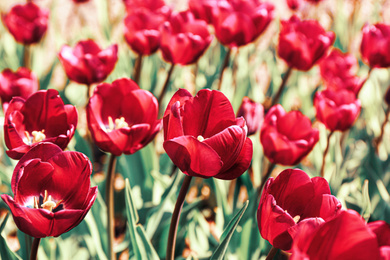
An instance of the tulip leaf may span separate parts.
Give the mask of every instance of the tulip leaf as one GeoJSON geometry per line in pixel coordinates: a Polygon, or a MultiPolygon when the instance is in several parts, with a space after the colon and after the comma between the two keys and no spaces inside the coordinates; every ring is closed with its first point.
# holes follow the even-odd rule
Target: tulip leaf
{"type": "Polygon", "coordinates": [[[9,214],[7,214],[2,222],[0,226],[0,259],[5,259],[9,260],[20,259],[20,260],[23,258],[21,258],[17,255],[10,249],[9,248],[5,239],[1,234],[4,229],[9,216],[9,214]]]}
{"type": "Polygon", "coordinates": [[[217,259],[221,260],[224,256],[231,238],[239,223],[242,217],[248,206],[249,202],[250,201],[246,201],[241,209],[232,219],[228,224],[223,233],[220,240],[221,241],[220,243],[214,252],[211,258],[212,259],[217,259]]]}
{"type": "Polygon", "coordinates": [[[367,180],[365,180],[362,189],[362,207],[361,214],[367,223],[371,215],[371,205],[368,188],[369,181],[367,180]]]}

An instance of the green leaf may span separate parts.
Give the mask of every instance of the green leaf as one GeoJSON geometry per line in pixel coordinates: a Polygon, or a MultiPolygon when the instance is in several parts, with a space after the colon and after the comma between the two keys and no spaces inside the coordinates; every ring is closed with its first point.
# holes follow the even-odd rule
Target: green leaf
{"type": "Polygon", "coordinates": [[[241,209],[233,218],[229,223],[225,229],[221,237],[221,241],[220,243],[214,252],[211,258],[212,259],[223,259],[224,256],[226,252],[228,245],[233,234],[244,213],[248,206],[249,202],[250,201],[246,201],[244,205],[241,209]]]}
{"type": "Polygon", "coordinates": [[[363,199],[362,203],[362,207],[361,214],[367,223],[371,215],[371,205],[368,188],[369,181],[367,180],[365,180],[362,189],[362,199],[363,199]]]}
{"type": "Polygon", "coordinates": [[[9,214],[7,214],[0,226],[0,259],[15,260],[13,259],[17,260],[17,259],[21,260],[23,258],[21,258],[13,252],[9,248],[4,237],[1,234],[1,233],[5,227],[7,221],[9,216],[9,214]]]}

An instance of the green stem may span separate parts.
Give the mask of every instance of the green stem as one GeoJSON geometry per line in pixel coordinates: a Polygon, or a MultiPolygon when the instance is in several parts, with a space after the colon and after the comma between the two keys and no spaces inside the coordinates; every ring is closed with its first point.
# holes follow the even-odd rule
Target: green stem
{"type": "Polygon", "coordinates": [[[292,67],[289,67],[285,74],[284,74],[281,85],[280,86],[277,93],[274,97],[272,101],[271,105],[267,110],[279,102],[280,97],[284,90],[287,82],[290,76],[292,71],[292,67]]]}
{"type": "Polygon", "coordinates": [[[172,64],[168,72],[168,74],[162,90],[158,99],[159,106],[161,107],[162,103],[162,101],[168,88],[171,76],[174,68],[174,64],[172,64]]]}
{"type": "Polygon", "coordinates": [[[30,68],[30,46],[28,45],[24,45],[23,54],[23,67],[28,68],[30,68]]]}
{"type": "Polygon", "coordinates": [[[326,148],[325,148],[323,156],[323,160],[321,168],[320,175],[322,177],[324,177],[324,172],[326,160],[326,156],[328,152],[329,149],[330,139],[334,132],[333,131],[328,135],[326,148]]]}
{"type": "Polygon", "coordinates": [[[167,251],[166,256],[166,260],[174,260],[174,256],[176,240],[177,231],[180,215],[185,199],[187,193],[191,182],[192,176],[185,175],[181,188],[179,192],[178,198],[176,202],[171,221],[168,238],[167,251]]]}
{"type": "Polygon", "coordinates": [[[266,260],[272,260],[275,256],[278,250],[278,249],[272,246],[272,247],[268,254],[266,258],[266,260]]]}
{"type": "Polygon", "coordinates": [[[222,84],[223,76],[225,70],[229,64],[230,57],[231,53],[231,49],[229,48],[225,56],[222,67],[221,68],[219,81],[217,90],[219,90],[220,92],[222,84]]]}
{"type": "Polygon", "coordinates": [[[37,258],[37,254],[41,238],[34,238],[31,248],[30,260],[36,260],[37,258]]]}
{"type": "Polygon", "coordinates": [[[389,120],[390,110],[390,106],[388,106],[385,117],[385,119],[381,127],[381,131],[380,135],[377,139],[375,143],[376,146],[375,147],[376,154],[379,154],[379,148],[382,141],[385,129],[385,127],[389,120]]]}
{"type": "Polygon", "coordinates": [[[32,244],[33,238],[31,236],[24,233],[25,243],[26,247],[26,251],[27,255],[30,255],[31,251],[32,244]]]}
{"type": "Polygon", "coordinates": [[[109,259],[112,260],[116,259],[116,258],[113,246],[114,240],[114,190],[113,185],[115,177],[115,169],[117,158],[115,155],[111,154],[110,156],[109,165],[107,172],[106,181],[106,195],[107,215],[107,219],[108,221],[107,228],[109,251],[109,259]]]}
{"type": "Polygon", "coordinates": [[[356,95],[357,98],[361,90],[370,77],[372,72],[374,68],[372,67],[371,66],[366,77],[363,83],[362,84],[361,88],[359,89],[356,95]]]}
{"type": "Polygon", "coordinates": [[[140,54],[139,54],[135,62],[133,74],[133,78],[135,82],[139,85],[140,76],[141,72],[142,62],[143,56],[140,54]]]}
{"type": "Polygon", "coordinates": [[[86,105],[87,105],[91,96],[90,94],[91,86],[90,84],[85,85],[87,86],[87,101],[86,105]]]}

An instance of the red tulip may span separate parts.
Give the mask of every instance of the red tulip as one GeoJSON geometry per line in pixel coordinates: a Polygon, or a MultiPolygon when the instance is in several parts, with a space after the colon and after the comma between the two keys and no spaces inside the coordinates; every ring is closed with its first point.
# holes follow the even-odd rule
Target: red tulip
{"type": "Polygon", "coordinates": [[[47,30],[48,22],[49,11],[40,7],[32,2],[29,2],[23,5],[19,4],[14,6],[8,13],[2,16],[3,22],[15,39],[18,42],[22,44],[31,44],[39,42],[47,30]]]}
{"type": "Polygon", "coordinates": [[[90,187],[90,176],[92,172],[92,166],[88,158],[83,154],[79,152],[68,151],[64,152],[56,145],[49,143],[40,143],[29,151],[25,155],[18,163],[14,171],[11,184],[14,198],[2,193],[1,197],[5,203],[9,206],[16,224],[21,231],[35,238],[41,238],[49,236],[58,236],[69,231],[80,223],[84,218],[95,201],[97,194],[97,187],[90,187]]]}
{"type": "Polygon", "coordinates": [[[67,45],[62,46],[58,56],[68,77],[72,80],[78,82],[76,83],[91,85],[89,84],[98,83],[106,79],[108,75],[112,72],[118,59],[118,46],[115,44],[103,50],[92,40],[79,41],[73,49],[67,45]]]}
{"type": "Polygon", "coordinates": [[[124,21],[124,35],[127,42],[132,49],[137,53],[141,55],[149,55],[157,51],[160,45],[160,35],[159,26],[166,20],[164,16],[160,14],[154,13],[144,8],[138,8],[127,16],[124,21]]]}
{"type": "Polygon", "coordinates": [[[368,222],[368,227],[376,236],[379,247],[381,258],[379,259],[384,260],[389,260],[390,258],[390,225],[384,221],[377,221],[369,223],[368,222]]]}
{"type": "Polygon", "coordinates": [[[38,80],[34,73],[27,68],[20,67],[16,72],[11,71],[13,70],[7,69],[3,70],[0,74],[0,97],[3,104],[10,102],[13,97],[20,97],[26,100],[30,95],[38,90],[38,80]]]}
{"type": "Polygon", "coordinates": [[[319,133],[318,129],[312,128],[310,119],[298,111],[291,111],[287,114],[282,106],[278,104],[271,108],[266,115],[260,133],[260,140],[266,157],[273,163],[285,165],[294,165],[299,163],[313,148],[319,139],[319,133]]]}
{"type": "Polygon", "coordinates": [[[322,57],[323,57],[328,49],[333,43],[335,39],[335,35],[333,31],[326,32],[316,20],[301,20],[296,16],[292,16],[289,20],[281,22],[281,30],[279,36],[278,54],[289,66],[300,70],[307,71],[322,57]]]}
{"type": "Polygon", "coordinates": [[[367,226],[359,214],[351,210],[347,211],[343,210],[333,219],[320,225],[302,226],[298,231],[294,240],[292,251],[291,260],[325,260],[329,259],[336,260],[343,260],[347,259],[360,260],[380,260],[378,244],[375,235],[367,226]]]}
{"type": "Polygon", "coordinates": [[[299,9],[300,6],[302,2],[302,0],[286,0],[287,4],[290,9],[294,11],[299,9]]]}
{"type": "Polygon", "coordinates": [[[356,98],[356,94],[352,92],[345,89],[341,89],[337,91],[334,91],[330,89],[327,89],[322,91],[318,91],[315,95],[314,100],[314,104],[316,111],[316,118],[321,122],[331,131],[345,131],[351,127],[358,117],[360,112],[361,106],[360,100],[356,98]]]}
{"type": "Polygon", "coordinates": [[[6,152],[8,156],[14,159],[19,159],[37,143],[42,141],[54,143],[62,149],[66,148],[70,140],[73,136],[77,125],[78,117],[77,111],[75,107],[71,105],[64,105],[64,104],[57,91],[53,89],[37,91],[27,99],[16,97],[12,99],[5,114],[4,131],[5,142],[9,150],[6,152]]]}
{"type": "Polygon", "coordinates": [[[243,174],[249,167],[252,157],[253,150],[251,141],[247,136],[247,130],[244,118],[235,118],[233,109],[228,99],[219,91],[205,89],[198,92],[194,98],[187,90],[179,89],[174,95],[170,101],[165,112],[163,120],[164,124],[164,141],[163,145],[166,152],[173,162],[181,171],[190,176],[196,176],[204,178],[214,177],[227,180],[236,178],[243,174]]]}
{"type": "Polygon", "coordinates": [[[203,54],[211,42],[212,38],[208,30],[206,22],[202,20],[195,19],[194,15],[189,10],[184,12],[177,13],[173,13],[168,22],[167,20],[161,27],[161,49],[163,57],[166,61],[176,64],[187,65],[196,62],[199,57],[203,54]]]}
{"type": "Polygon", "coordinates": [[[215,10],[213,13],[213,25],[215,29],[215,34],[218,40],[224,45],[231,47],[237,47],[245,45],[254,41],[267,27],[273,18],[274,14],[273,12],[274,6],[269,3],[263,3],[257,0],[239,1],[241,0],[219,0],[215,10]]]}
{"type": "Polygon", "coordinates": [[[381,23],[378,23],[374,25],[365,25],[362,30],[363,35],[361,44],[360,49],[363,60],[365,62],[371,67],[374,68],[374,67],[385,68],[390,67],[390,51],[389,53],[390,45],[390,25],[381,23]]]}
{"type": "Polygon", "coordinates": [[[324,178],[318,177],[310,178],[305,172],[299,169],[287,169],[282,172],[275,178],[268,179],[263,190],[257,213],[258,226],[262,237],[267,240],[275,247],[284,250],[289,250],[291,246],[299,225],[305,220],[312,218],[320,218],[323,220],[313,220],[317,222],[327,221],[337,215],[341,209],[341,204],[336,197],[331,195],[328,183],[324,178]]]}
{"type": "Polygon", "coordinates": [[[241,116],[245,119],[248,129],[248,136],[255,134],[260,128],[261,125],[264,117],[264,109],[262,105],[263,104],[257,103],[247,97],[244,97],[242,101],[241,105],[237,113],[237,117],[241,117],[241,116]]]}
{"type": "Polygon", "coordinates": [[[215,8],[219,0],[189,0],[188,4],[189,8],[189,9],[194,15],[197,19],[200,19],[205,21],[209,24],[213,23],[212,22],[213,9],[215,8]]]}
{"type": "Polygon", "coordinates": [[[157,120],[158,112],[158,103],[155,97],[148,91],[140,89],[136,83],[129,79],[123,78],[114,81],[112,84],[104,83],[98,85],[95,90],[87,106],[87,111],[88,127],[97,146],[101,149],[117,156],[123,154],[132,154],[147,145],[155,136],[161,128],[161,120],[157,120]]]}
{"type": "Polygon", "coordinates": [[[171,12],[171,9],[165,4],[164,0],[123,0],[124,4],[125,4],[127,13],[130,14],[135,11],[137,11],[141,8],[142,9],[146,9],[149,11],[153,12],[154,14],[163,15],[164,15],[167,19],[171,12]]]}
{"type": "Polygon", "coordinates": [[[77,4],[78,3],[85,3],[89,1],[90,0],[73,0],[73,2],[77,4]]]}

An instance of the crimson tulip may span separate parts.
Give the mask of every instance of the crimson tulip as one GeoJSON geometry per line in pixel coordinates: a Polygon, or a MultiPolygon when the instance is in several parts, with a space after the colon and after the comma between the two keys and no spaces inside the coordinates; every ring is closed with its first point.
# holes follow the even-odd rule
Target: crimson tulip
{"type": "Polygon", "coordinates": [[[362,30],[362,35],[363,33],[360,49],[361,54],[364,62],[368,64],[373,68],[385,68],[390,67],[390,55],[389,51],[390,45],[390,24],[378,23],[373,25],[365,25],[362,30]]]}
{"type": "Polygon", "coordinates": [[[293,242],[291,260],[299,260],[303,259],[312,260],[325,260],[329,259],[336,260],[352,259],[357,260],[380,260],[378,243],[375,234],[371,231],[362,218],[357,212],[350,210],[343,210],[334,218],[320,225],[309,225],[303,226],[298,230],[293,242]]]}
{"type": "Polygon", "coordinates": [[[112,72],[118,59],[118,47],[116,44],[112,45],[106,49],[102,50],[93,40],[89,39],[90,40],[79,41],[73,49],[67,45],[63,45],[58,55],[58,57],[61,62],[68,77],[77,83],[89,85],[94,83],[98,83],[106,79],[108,75],[112,72]]]}
{"type": "Polygon", "coordinates": [[[368,227],[376,236],[379,247],[380,254],[381,256],[381,260],[389,260],[390,258],[390,225],[384,221],[373,221],[375,222],[368,223],[368,227]]]}
{"type": "Polygon", "coordinates": [[[73,2],[77,4],[78,3],[85,3],[90,1],[88,0],[73,0],[73,2]]]}
{"type": "Polygon", "coordinates": [[[84,218],[92,206],[97,196],[97,187],[90,187],[90,176],[92,172],[92,165],[88,158],[83,154],[79,152],[68,151],[64,152],[59,147],[54,144],[45,142],[37,145],[25,154],[18,163],[14,171],[11,184],[14,198],[3,193],[1,197],[11,210],[14,220],[18,228],[23,232],[35,238],[41,238],[49,236],[58,236],[69,231],[80,223],[84,218]]]}
{"type": "Polygon", "coordinates": [[[290,9],[294,11],[299,9],[300,5],[301,7],[302,0],[286,0],[287,4],[290,9]]]}
{"type": "Polygon", "coordinates": [[[325,125],[328,130],[333,131],[344,131],[350,128],[359,116],[361,107],[361,102],[356,96],[354,92],[345,89],[341,89],[336,91],[329,89],[327,89],[322,91],[318,91],[315,95],[314,100],[314,104],[316,111],[316,118],[325,125]]]}
{"type": "Polygon", "coordinates": [[[212,22],[213,10],[216,6],[219,0],[189,0],[188,4],[189,8],[189,9],[194,15],[197,19],[201,19],[205,21],[209,24],[213,23],[212,22]]]}
{"type": "Polygon", "coordinates": [[[157,120],[158,112],[158,103],[155,97],[148,91],[140,89],[138,85],[132,80],[124,78],[113,81],[112,84],[106,83],[99,84],[96,88],[87,106],[87,114],[88,126],[95,143],[99,148],[116,156],[123,154],[132,154],[142,148],[150,142],[160,130],[162,125],[161,120],[157,120]]]}
{"type": "Polygon", "coordinates": [[[14,159],[19,159],[34,146],[39,142],[49,142],[54,143],[62,149],[66,148],[70,140],[73,136],[77,125],[78,117],[77,111],[75,107],[71,105],[65,105],[59,95],[57,90],[51,89],[38,91],[31,95],[26,100],[20,97],[16,97],[11,100],[5,114],[4,133],[5,143],[9,150],[6,152],[8,156],[14,159]]]}
{"type": "Polygon", "coordinates": [[[287,114],[281,105],[277,104],[270,109],[266,115],[260,131],[260,139],[263,149],[265,155],[272,163],[286,165],[294,165],[300,162],[313,148],[319,139],[319,133],[318,129],[312,128],[310,119],[298,111],[290,111],[287,114]]]}
{"type": "Polygon", "coordinates": [[[178,13],[173,13],[168,21],[165,22],[161,27],[161,43],[160,47],[164,59],[169,62],[174,64],[187,65],[195,62],[205,51],[209,45],[212,39],[207,27],[207,23],[205,21],[196,19],[190,11],[186,11],[178,13]]]}
{"type": "Polygon", "coordinates": [[[146,9],[154,14],[163,15],[164,15],[167,19],[171,12],[171,9],[165,4],[164,0],[123,0],[124,4],[125,4],[127,13],[130,14],[135,11],[137,11],[141,8],[142,9],[146,9]]]}
{"type": "Polygon", "coordinates": [[[242,101],[241,105],[237,113],[237,117],[241,117],[242,116],[245,120],[247,125],[248,131],[248,136],[255,134],[260,128],[261,125],[264,117],[264,110],[263,105],[252,100],[247,97],[244,97],[242,101]]]}
{"type": "Polygon", "coordinates": [[[258,226],[262,237],[267,240],[275,247],[284,250],[290,250],[291,246],[299,225],[305,220],[316,218],[321,218],[320,222],[329,220],[336,216],[341,210],[341,204],[337,198],[331,195],[329,186],[327,182],[324,178],[318,177],[311,178],[303,171],[299,169],[287,169],[282,172],[275,178],[269,178],[264,187],[261,197],[257,213],[258,226]]]}
{"type": "Polygon", "coordinates": [[[333,31],[326,32],[320,24],[315,20],[302,20],[297,16],[294,15],[288,20],[281,21],[281,28],[279,36],[278,55],[291,67],[304,71],[310,70],[316,62],[325,55],[327,50],[333,43],[335,39],[335,35],[333,31]]]}
{"type": "Polygon", "coordinates": [[[6,27],[13,36],[17,42],[28,45],[39,42],[47,30],[48,23],[49,11],[45,9],[41,8],[33,2],[28,1],[26,4],[20,4],[13,6],[11,10],[6,14],[2,15],[2,20],[6,27]]]}
{"type": "Polygon", "coordinates": [[[243,174],[248,168],[252,159],[253,149],[251,140],[247,136],[247,127],[243,118],[235,118],[233,109],[229,101],[223,93],[218,91],[205,89],[200,91],[194,98],[186,89],[180,89],[173,96],[168,105],[163,118],[164,128],[164,140],[163,147],[173,162],[181,171],[190,176],[196,176],[204,178],[215,177],[221,179],[228,180],[236,178],[243,174]]]}
{"type": "Polygon", "coordinates": [[[252,42],[265,30],[274,17],[274,6],[269,3],[264,3],[257,0],[239,1],[241,0],[219,0],[217,3],[213,13],[212,23],[215,29],[215,34],[218,40],[224,45],[228,46],[229,48],[242,46],[252,42]]]}
{"type": "Polygon", "coordinates": [[[26,100],[30,95],[38,90],[38,80],[35,74],[27,68],[21,67],[15,72],[11,71],[13,70],[7,69],[3,70],[0,74],[0,97],[3,104],[8,104],[12,98],[18,96],[26,100]]]}

